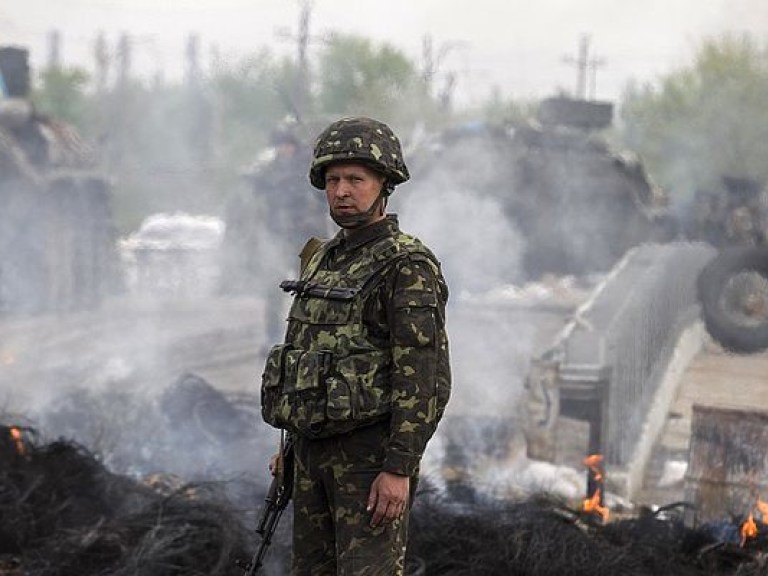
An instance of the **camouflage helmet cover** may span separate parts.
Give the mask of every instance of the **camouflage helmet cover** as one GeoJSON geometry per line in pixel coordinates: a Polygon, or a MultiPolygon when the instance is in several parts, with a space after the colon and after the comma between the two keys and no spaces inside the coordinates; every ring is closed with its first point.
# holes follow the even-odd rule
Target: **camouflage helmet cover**
{"type": "Polygon", "coordinates": [[[324,173],[329,164],[341,161],[361,162],[382,173],[392,186],[403,183],[411,177],[404,162],[400,143],[397,137],[387,125],[379,121],[363,117],[340,119],[326,128],[316,139],[309,177],[313,186],[319,189],[325,189],[324,173]]]}

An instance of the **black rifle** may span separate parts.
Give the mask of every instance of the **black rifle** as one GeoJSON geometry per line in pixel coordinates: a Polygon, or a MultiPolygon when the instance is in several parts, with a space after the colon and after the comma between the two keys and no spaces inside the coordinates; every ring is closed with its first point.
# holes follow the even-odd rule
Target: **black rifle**
{"type": "Polygon", "coordinates": [[[284,446],[276,466],[276,471],[268,491],[261,517],[255,532],[261,536],[261,543],[250,562],[237,561],[237,565],[244,570],[244,576],[254,576],[259,572],[281,517],[291,498],[293,483],[293,463],[294,455],[293,442],[289,439],[284,446]]]}

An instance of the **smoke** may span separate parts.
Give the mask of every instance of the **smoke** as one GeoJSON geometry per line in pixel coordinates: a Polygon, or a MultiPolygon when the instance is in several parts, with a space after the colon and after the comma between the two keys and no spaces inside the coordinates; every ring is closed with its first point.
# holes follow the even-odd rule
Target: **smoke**
{"type": "MultiPolygon", "coordinates": [[[[409,190],[403,208],[403,224],[405,230],[412,230],[434,250],[442,263],[444,273],[455,295],[462,299],[469,299],[471,295],[484,292],[495,286],[519,277],[521,248],[524,244],[511,222],[503,217],[503,208],[495,198],[473,197],[471,193],[451,188],[449,182],[429,182],[415,191],[409,190]]],[[[440,178],[447,180],[447,175],[440,178]]]]}
{"type": "MultiPolygon", "coordinates": [[[[295,275],[301,243],[310,235],[326,236],[327,210],[316,192],[307,202],[306,159],[298,158],[251,175],[223,210],[225,223],[220,292],[173,290],[176,284],[148,283],[149,292],[137,299],[125,294],[106,298],[99,309],[8,322],[2,344],[3,355],[13,359],[1,378],[9,407],[35,417],[53,435],[65,434],[91,447],[102,449],[111,466],[136,474],[163,468],[186,476],[258,472],[276,445],[275,432],[262,423],[253,406],[265,350],[283,336],[286,304],[291,300],[276,288],[278,281],[295,275]],[[168,417],[168,391],[179,391],[179,379],[189,374],[202,379],[236,406],[250,423],[234,442],[227,426],[242,419],[224,410],[209,412],[193,403],[185,416],[168,417]],[[247,458],[233,456],[233,447],[246,450],[247,458]],[[290,190],[290,181],[302,188],[290,190]]],[[[506,136],[500,140],[482,137],[414,157],[413,182],[395,192],[391,210],[400,213],[402,229],[421,238],[440,258],[451,292],[448,315],[454,389],[445,420],[425,459],[425,473],[442,468],[460,447],[480,481],[515,478],[486,471],[501,466],[520,467],[522,392],[531,359],[544,350],[562,324],[563,313],[538,305],[559,297],[550,285],[525,286],[524,254],[534,248],[510,210],[522,197],[530,207],[538,201],[517,185],[517,166],[506,136]]],[[[167,260],[155,259],[151,274],[175,273],[176,267],[196,266],[180,248],[167,260]]],[[[206,396],[202,406],[223,404],[206,396]]],[[[196,283],[194,274],[180,284],[196,283]]],[[[178,209],[189,207],[176,198],[178,209]]]]}
{"type": "Polygon", "coordinates": [[[478,192],[495,185],[498,178],[494,155],[484,153],[479,142],[475,147],[461,146],[458,151],[452,149],[446,158],[441,152],[436,155],[437,168],[428,172],[423,180],[416,179],[409,187],[395,193],[401,206],[401,225],[403,230],[419,237],[433,250],[441,263],[450,293],[447,324],[451,343],[451,356],[454,384],[451,411],[494,414],[511,411],[527,369],[524,358],[530,354],[530,331],[526,326],[514,325],[499,308],[478,305],[478,298],[492,289],[516,281],[520,276],[520,262],[525,244],[513,223],[506,216],[498,198],[478,192]],[[457,157],[472,158],[471,162],[451,162],[457,157]]]}
{"type": "MultiPolygon", "coordinates": [[[[466,138],[437,145],[429,158],[417,157],[411,172],[413,180],[393,194],[391,209],[400,215],[401,229],[420,238],[433,250],[440,261],[451,294],[447,312],[453,382],[452,396],[444,418],[424,457],[423,469],[429,480],[450,492],[452,484],[441,482],[444,470],[462,470],[460,481],[486,493],[504,494],[548,490],[570,497],[583,491],[583,474],[565,467],[527,461],[522,430],[525,380],[532,359],[544,351],[562,326],[563,313],[551,310],[552,304],[567,307],[585,296],[587,287],[577,296],[574,280],[560,279],[554,282],[530,282],[523,267],[526,251],[538,249],[518,228],[518,220],[510,216],[510,207],[519,202],[534,206],[537,198],[518,186],[515,150],[490,135],[473,133],[466,138]],[[566,303],[562,298],[567,292],[572,299],[566,303]]],[[[582,248],[599,252],[599,244],[582,248]]],[[[564,223],[569,214],[561,214],[564,223]]],[[[599,230],[599,220],[592,228],[599,230]]]]}
{"type": "Polygon", "coordinates": [[[4,203],[6,207],[0,214],[0,258],[3,264],[0,268],[0,312],[19,309],[24,310],[36,310],[45,297],[42,292],[42,282],[38,282],[37,286],[31,290],[25,281],[30,276],[39,278],[42,273],[42,267],[44,237],[41,233],[39,220],[34,217],[35,203],[33,199],[39,191],[23,186],[19,183],[13,183],[5,186],[4,203]]]}

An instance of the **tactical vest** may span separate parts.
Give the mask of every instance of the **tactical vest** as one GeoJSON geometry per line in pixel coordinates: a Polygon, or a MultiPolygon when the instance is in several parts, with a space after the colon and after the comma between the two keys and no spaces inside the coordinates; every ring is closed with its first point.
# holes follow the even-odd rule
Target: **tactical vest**
{"type": "Polygon", "coordinates": [[[392,236],[387,236],[359,249],[361,253],[338,269],[330,270],[322,265],[327,253],[325,245],[311,257],[299,281],[284,281],[281,288],[296,294],[290,312],[285,343],[273,347],[268,355],[261,388],[262,416],[267,423],[314,439],[344,433],[384,418],[390,412],[391,394],[390,374],[392,361],[390,345],[378,342],[368,334],[363,322],[363,313],[366,300],[396,263],[406,257],[428,261],[437,266],[434,256],[415,238],[398,231],[392,236]]]}

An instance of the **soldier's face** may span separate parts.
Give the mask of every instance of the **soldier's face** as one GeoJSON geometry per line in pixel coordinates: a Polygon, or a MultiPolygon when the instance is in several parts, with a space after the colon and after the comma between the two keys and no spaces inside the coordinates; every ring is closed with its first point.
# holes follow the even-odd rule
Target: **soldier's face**
{"type": "MultiPolygon", "coordinates": [[[[385,177],[361,164],[355,163],[334,163],[325,171],[325,189],[330,210],[333,214],[342,218],[362,214],[372,206],[382,189],[385,177]]],[[[373,220],[383,218],[383,214],[374,216],[373,220]]]]}

